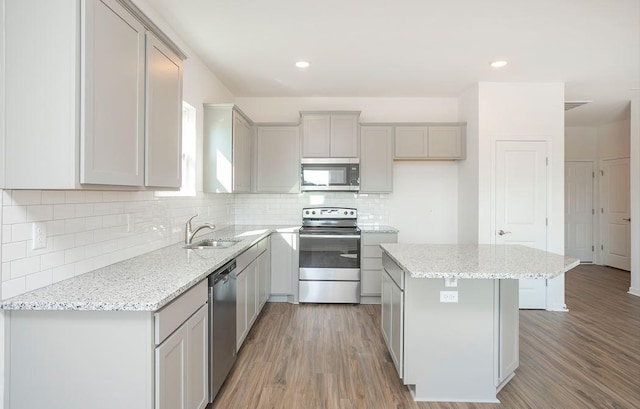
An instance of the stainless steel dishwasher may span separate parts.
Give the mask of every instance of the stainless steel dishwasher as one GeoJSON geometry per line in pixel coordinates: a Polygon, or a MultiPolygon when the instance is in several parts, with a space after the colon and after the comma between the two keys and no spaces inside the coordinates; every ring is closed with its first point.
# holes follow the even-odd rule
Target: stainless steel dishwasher
{"type": "Polygon", "coordinates": [[[213,402],[215,398],[236,360],[236,264],[235,259],[209,276],[209,364],[210,378],[209,401],[213,402]]]}

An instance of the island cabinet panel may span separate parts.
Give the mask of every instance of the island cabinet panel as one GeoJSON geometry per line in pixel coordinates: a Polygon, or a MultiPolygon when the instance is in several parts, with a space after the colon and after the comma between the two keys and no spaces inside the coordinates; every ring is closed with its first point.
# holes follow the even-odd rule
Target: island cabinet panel
{"type": "Polygon", "coordinates": [[[415,278],[405,271],[385,252],[382,257],[385,270],[382,286],[382,325],[383,335],[400,376],[416,401],[429,401],[498,402],[496,394],[512,377],[518,365],[518,290],[517,279],[458,279],[453,283],[445,283],[445,278],[415,278]],[[458,297],[457,302],[441,302],[444,291],[455,291],[458,297]]]}
{"type": "Polygon", "coordinates": [[[393,191],[393,158],[394,154],[393,139],[393,127],[387,126],[361,126],[361,148],[360,171],[360,193],[388,193],[393,191]]]}
{"type": "Polygon", "coordinates": [[[256,135],[255,174],[255,190],[259,193],[300,193],[300,169],[299,126],[258,126],[256,135]]]}

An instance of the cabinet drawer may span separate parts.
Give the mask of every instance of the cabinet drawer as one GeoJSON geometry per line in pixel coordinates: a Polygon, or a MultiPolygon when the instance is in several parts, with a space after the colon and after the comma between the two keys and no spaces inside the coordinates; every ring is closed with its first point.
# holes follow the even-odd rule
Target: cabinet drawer
{"type": "Polygon", "coordinates": [[[382,262],[381,258],[363,258],[361,261],[361,265],[363,270],[382,270],[382,262]]]}
{"type": "Polygon", "coordinates": [[[370,246],[368,245],[362,247],[362,257],[365,258],[381,258],[382,256],[382,250],[379,245],[374,245],[370,246]]]}
{"type": "Polygon", "coordinates": [[[366,233],[362,235],[362,244],[366,246],[373,245],[377,245],[381,243],[397,243],[397,233],[366,233]]]}
{"type": "Polygon", "coordinates": [[[257,244],[258,247],[257,252],[258,255],[263,253],[264,252],[269,249],[269,237],[263,239],[259,242],[257,244]]]}
{"type": "Polygon", "coordinates": [[[238,273],[241,273],[258,255],[258,243],[249,248],[241,254],[237,256],[236,261],[236,268],[238,273]]]}
{"type": "Polygon", "coordinates": [[[385,253],[383,253],[382,262],[384,269],[389,275],[393,280],[398,287],[402,290],[404,290],[404,271],[385,253]]]}
{"type": "Polygon", "coordinates": [[[177,298],[169,304],[158,311],[154,314],[155,322],[155,344],[158,345],[172,333],[207,301],[207,280],[205,279],[191,289],[177,298]]]}

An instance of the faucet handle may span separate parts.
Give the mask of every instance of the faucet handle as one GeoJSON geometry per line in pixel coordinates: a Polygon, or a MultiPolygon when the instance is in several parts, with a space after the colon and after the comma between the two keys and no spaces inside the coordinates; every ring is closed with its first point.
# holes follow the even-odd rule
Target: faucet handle
{"type": "Polygon", "coordinates": [[[194,218],[198,217],[198,214],[195,215],[189,218],[186,224],[187,225],[190,230],[191,228],[191,222],[194,218]]]}

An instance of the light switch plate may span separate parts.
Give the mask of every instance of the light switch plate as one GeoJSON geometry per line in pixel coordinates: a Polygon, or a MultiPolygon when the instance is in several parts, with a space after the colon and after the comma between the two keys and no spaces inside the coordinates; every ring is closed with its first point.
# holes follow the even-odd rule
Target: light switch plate
{"type": "Polygon", "coordinates": [[[32,226],[32,250],[45,248],[47,243],[47,237],[46,224],[43,222],[35,222],[32,226]]]}

